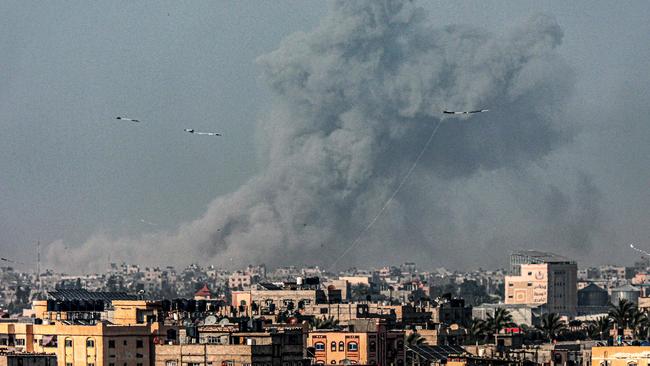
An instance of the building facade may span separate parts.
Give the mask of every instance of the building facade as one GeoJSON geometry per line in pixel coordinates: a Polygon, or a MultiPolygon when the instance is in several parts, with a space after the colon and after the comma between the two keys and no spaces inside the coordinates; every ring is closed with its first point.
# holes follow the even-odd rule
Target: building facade
{"type": "Polygon", "coordinates": [[[555,313],[570,315],[576,314],[577,296],[577,264],[569,260],[551,259],[554,260],[544,263],[518,264],[519,275],[505,276],[505,304],[522,304],[534,306],[543,306],[544,311],[555,313]]]}

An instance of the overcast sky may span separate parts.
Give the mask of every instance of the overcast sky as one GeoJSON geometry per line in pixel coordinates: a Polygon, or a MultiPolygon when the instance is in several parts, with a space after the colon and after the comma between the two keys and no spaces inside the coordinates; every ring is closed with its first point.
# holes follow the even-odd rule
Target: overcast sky
{"type": "MultiPolygon", "coordinates": [[[[117,238],[137,238],[146,233],[173,231],[202,216],[215,198],[232,193],[267,168],[265,136],[257,126],[269,118],[273,92],[261,77],[262,69],[255,59],[279,48],[283,39],[298,31],[307,32],[318,26],[329,6],[321,1],[155,2],[109,1],[101,4],[82,1],[50,2],[2,1],[0,9],[0,256],[26,262],[34,261],[35,243],[40,240],[45,252],[52,241],[73,252],[96,234],[117,238]],[[183,132],[184,128],[220,132],[224,137],[194,136],[183,132]],[[140,125],[114,120],[118,114],[140,119],[140,125]]],[[[572,88],[560,117],[576,129],[570,140],[531,163],[535,171],[525,178],[579,196],[582,192],[568,176],[587,176],[577,184],[590,186],[588,200],[598,197],[597,215],[589,246],[565,250],[565,243],[534,242],[544,234],[513,234],[507,247],[551,250],[579,258],[581,264],[612,262],[631,264],[636,254],[629,249],[629,242],[650,251],[650,126],[649,122],[650,42],[650,4],[644,0],[613,3],[604,1],[544,2],[424,1],[417,4],[426,9],[428,22],[437,27],[459,24],[479,28],[497,36],[506,34],[528,17],[543,12],[556,20],[565,36],[556,50],[571,68],[572,88]],[[512,244],[512,237],[521,237],[521,245],[512,244]]],[[[485,214],[513,210],[503,199],[502,189],[484,184],[489,181],[504,182],[504,177],[489,177],[500,172],[477,172],[455,187],[468,189],[448,197],[480,197],[480,208],[485,214]]],[[[451,263],[469,268],[505,265],[508,253],[489,251],[489,242],[477,244],[477,251],[460,253],[451,263]]],[[[433,253],[429,260],[417,259],[423,266],[442,265],[450,261],[433,253]]],[[[510,232],[514,222],[501,222],[490,230],[510,232]]],[[[396,252],[384,252],[385,264],[403,259],[396,252]]],[[[185,263],[177,258],[160,257],[159,265],[185,263]]],[[[452,206],[473,211],[471,204],[451,202],[452,206]]]]}

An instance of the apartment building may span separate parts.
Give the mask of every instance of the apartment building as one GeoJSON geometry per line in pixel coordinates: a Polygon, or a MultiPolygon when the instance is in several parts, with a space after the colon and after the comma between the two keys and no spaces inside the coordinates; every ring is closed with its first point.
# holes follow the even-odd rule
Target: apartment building
{"type": "Polygon", "coordinates": [[[577,266],[576,262],[554,254],[532,251],[526,251],[513,254],[511,261],[512,271],[515,275],[505,276],[505,304],[522,304],[534,306],[541,306],[548,312],[570,315],[576,315],[577,297],[577,266]]]}

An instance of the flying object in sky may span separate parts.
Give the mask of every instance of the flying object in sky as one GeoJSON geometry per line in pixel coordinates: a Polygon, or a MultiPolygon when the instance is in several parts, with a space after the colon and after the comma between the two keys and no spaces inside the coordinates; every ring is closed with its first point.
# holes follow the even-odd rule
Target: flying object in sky
{"type": "Polygon", "coordinates": [[[212,132],[200,132],[196,131],[193,129],[187,129],[187,128],[183,130],[186,132],[188,132],[194,134],[201,135],[218,136],[222,136],[221,134],[212,132]]]}
{"type": "Polygon", "coordinates": [[[467,114],[472,114],[479,113],[488,112],[488,109],[481,109],[483,110],[464,111],[443,111],[444,114],[452,114],[456,115],[467,114]]]}
{"type": "Polygon", "coordinates": [[[121,120],[135,122],[141,122],[137,119],[128,118],[119,116],[115,118],[118,120],[121,120]]]}
{"type": "Polygon", "coordinates": [[[3,257],[0,257],[0,261],[4,261],[6,262],[20,264],[24,264],[24,263],[16,261],[11,260],[3,257]]]}

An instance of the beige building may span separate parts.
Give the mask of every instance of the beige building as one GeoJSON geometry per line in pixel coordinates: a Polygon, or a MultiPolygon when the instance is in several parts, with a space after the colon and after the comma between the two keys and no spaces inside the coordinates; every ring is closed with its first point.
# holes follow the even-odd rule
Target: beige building
{"type": "Polygon", "coordinates": [[[533,306],[543,305],[548,312],[572,315],[576,313],[577,299],[577,263],[568,260],[562,261],[555,260],[551,262],[524,264],[519,265],[519,275],[505,276],[505,304],[523,304],[533,306]]]}
{"type": "Polygon", "coordinates": [[[301,327],[271,332],[237,332],[232,329],[215,326],[204,326],[198,328],[196,332],[196,339],[192,340],[182,334],[180,339],[184,341],[179,344],[155,346],[154,366],[284,366],[300,366],[306,364],[304,354],[305,333],[301,327]],[[185,343],[189,340],[193,343],[185,343]]]}
{"type": "Polygon", "coordinates": [[[34,301],[31,312],[35,318],[35,323],[12,322],[0,323],[0,350],[7,351],[51,354],[56,356],[58,366],[147,366],[151,364],[154,344],[166,341],[168,328],[157,322],[150,322],[156,304],[140,300],[113,300],[111,309],[103,312],[100,317],[102,320],[97,319],[95,312],[86,312],[87,319],[83,319],[83,311],[48,311],[47,301],[34,301]]]}
{"type": "Polygon", "coordinates": [[[240,308],[246,314],[274,314],[276,311],[290,307],[296,309],[300,306],[306,306],[320,302],[326,301],[322,296],[319,298],[318,294],[319,290],[305,289],[275,289],[271,290],[265,289],[252,289],[248,291],[232,291],[231,296],[231,305],[240,308]]]}
{"type": "Polygon", "coordinates": [[[346,364],[396,366],[403,366],[405,362],[404,331],[388,331],[382,326],[378,330],[370,332],[354,332],[321,330],[310,332],[308,340],[308,345],[313,351],[314,362],[318,365],[346,364]]]}
{"type": "Polygon", "coordinates": [[[648,366],[650,359],[650,347],[646,346],[616,346],[614,347],[593,347],[591,351],[591,366],[648,366]]]}

